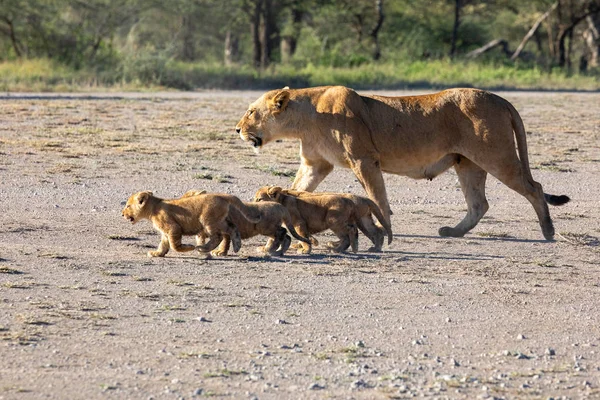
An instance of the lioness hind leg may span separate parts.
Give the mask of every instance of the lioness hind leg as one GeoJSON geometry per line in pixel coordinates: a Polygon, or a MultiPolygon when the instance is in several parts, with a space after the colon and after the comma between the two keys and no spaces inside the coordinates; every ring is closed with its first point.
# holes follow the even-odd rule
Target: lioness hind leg
{"type": "Polygon", "coordinates": [[[463,194],[467,204],[467,213],[463,220],[454,227],[445,226],[439,229],[440,236],[461,237],[477,225],[477,224],[485,214],[489,208],[485,193],[485,185],[487,172],[468,159],[463,157],[454,167],[457,173],[463,194]]]}
{"type": "Polygon", "coordinates": [[[525,172],[522,169],[521,162],[516,158],[511,162],[506,161],[498,171],[490,172],[499,180],[513,190],[522,195],[531,203],[537,215],[542,232],[546,240],[554,240],[555,231],[541,184],[524,176],[525,172]]]}

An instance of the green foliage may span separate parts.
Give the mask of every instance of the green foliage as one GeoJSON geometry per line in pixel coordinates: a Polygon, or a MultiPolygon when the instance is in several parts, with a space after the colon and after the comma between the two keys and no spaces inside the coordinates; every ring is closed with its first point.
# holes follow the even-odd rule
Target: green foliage
{"type": "Polygon", "coordinates": [[[514,0],[463,0],[457,39],[457,56],[452,63],[447,59],[453,34],[455,0],[387,0],[383,2],[385,18],[375,42],[373,34],[378,18],[375,0],[301,0],[271,1],[268,13],[255,20],[254,10],[266,11],[264,0],[175,0],[168,2],[147,0],[0,0],[0,63],[0,85],[3,90],[67,90],[100,86],[123,87],[168,87],[188,90],[198,88],[267,88],[288,85],[295,87],[322,84],[342,84],[358,88],[441,87],[459,85],[487,87],[546,88],[597,88],[598,71],[575,75],[580,58],[585,56],[582,24],[575,27],[572,40],[567,41],[570,59],[557,72],[556,33],[568,20],[559,21],[560,15],[581,15],[592,7],[600,7],[600,0],[578,0],[562,3],[562,14],[554,13],[525,48],[522,59],[513,64],[501,50],[493,50],[473,61],[464,61],[464,55],[494,39],[506,39],[512,51],[532,25],[552,4],[554,0],[533,0],[529,2],[514,0]],[[268,43],[275,43],[263,68],[255,68],[256,56],[265,45],[253,39],[249,28],[252,23],[262,26],[267,15],[270,22],[268,43]],[[233,64],[225,66],[223,61],[225,37],[235,38],[233,64]],[[288,52],[283,64],[279,43],[284,38],[294,38],[294,51],[288,52]],[[376,42],[381,50],[381,58],[374,62],[373,57],[376,42]]]}
{"type": "Polygon", "coordinates": [[[294,88],[323,85],[344,85],[358,89],[383,89],[440,88],[462,86],[495,89],[529,89],[600,90],[600,76],[596,74],[571,74],[559,69],[549,70],[527,65],[496,62],[483,63],[442,60],[399,61],[376,64],[370,63],[355,67],[335,67],[310,64],[304,67],[289,65],[274,66],[263,72],[248,66],[225,67],[217,63],[187,63],[149,57],[134,60],[125,72],[115,71],[114,76],[106,73],[98,75],[88,70],[76,70],[46,59],[29,61],[0,63],[0,91],[32,90],[89,90],[99,86],[107,86],[119,89],[158,89],[166,87],[182,89],[198,88],[253,89],[268,89],[287,86],[294,88]]]}

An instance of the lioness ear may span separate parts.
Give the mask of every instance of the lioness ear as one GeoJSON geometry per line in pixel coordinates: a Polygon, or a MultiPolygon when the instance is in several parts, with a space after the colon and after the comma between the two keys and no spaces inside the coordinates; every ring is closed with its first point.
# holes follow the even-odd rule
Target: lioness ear
{"type": "Polygon", "coordinates": [[[288,104],[290,96],[289,88],[286,87],[274,96],[272,100],[272,106],[274,114],[277,114],[283,111],[284,111],[288,104]]]}
{"type": "Polygon", "coordinates": [[[140,192],[137,197],[138,197],[138,200],[139,204],[143,204],[145,202],[152,196],[153,196],[153,193],[149,191],[143,191],[145,192],[140,192]]]}

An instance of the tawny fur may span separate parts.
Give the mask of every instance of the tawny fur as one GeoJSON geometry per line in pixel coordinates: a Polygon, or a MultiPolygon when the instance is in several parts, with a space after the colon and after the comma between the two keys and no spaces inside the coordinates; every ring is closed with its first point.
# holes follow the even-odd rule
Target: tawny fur
{"type": "MultiPolygon", "coordinates": [[[[294,227],[300,235],[307,238],[311,235],[330,229],[341,240],[327,243],[327,247],[336,252],[345,252],[351,245],[354,252],[357,252],[357,230],[354,218],[354,204],[349,199],[335,195],[307,196],[301,198],[288,194],[280,187],[263,187],[258,190],[254,197],[255,201],[275,201],[283,205],[289,212],[294,227]]],[[[312,249],[312,243],[301,242],[300,253],[309,254],[312,249]]]]}
{"type": "Polygon", "coordinates": [[[300,198],[304,198],[308,196],[340,196],[350,200],[354,204],[353,218],[359,230],[369,238],[374,245],[368,250],[377,252],[381,251],[384,241],[384,235],[387,234],[389,246],[393,238],[391,227],[384,218],[379,208],[371,199],[357,195],[344,193],[314,192],[299,191],[291,189],[282,189],[283,193],[295,196],[300,198]],[[384,228],[377,227],[373,220],[373,214],[384,228]]]}
{"type": "Polygon", "coordinates": [[[234,250],[238,250],[241,244],[236,226],[227,223],[226,218],[229,214],[230,208],[237,208],[249,220],[256,222],[260,221],[260,217],[252,209],[248,209],[237,197],[224,194],[204,194],[200,196],[183,197],[179,199],[165,200],[153,196],[152,192],[146,191],[133,194],[128,200],[122,212],[123,217],[134,224],[140,220],[147,219],[151,221],[156,229],[162,233],[161,242],[157,250],[148,252],[149,257],[163,257],[171,248],[176,251],[183,252],[191,251],[197,248],[202,252],[209,252],[217,246],[224,235],[230,236],[234,241],[234,250]],[[181,243],[182,236],[199,234],[203,234],[210,239],[204,246],[185,245],[181,243]]]}
{"type": "Polygon", "coordinates": [[[278,139],[296,139],[301,141],[301,164],[292,186],[296,190],[313,191],[335,166],[352,169],[370,197],[379,207],[389,224],[390,212],[382,171],[419,179],[432,179],[451,167],[455,167],[467,205],[467,216],[454,227],[441,227],[439,233],[443,236],[462,236],[476,225],[489,208],[485,193],[485,183],[488,172],[527,199],[534,207],[545,238],[552,241],[554,230],[547,204],[558,205],[566,203],[569,197],[544,194],[541,185],[532,178],[528,161],[525,129],[518,113],[508,101],[489,92],[473,89],[452,89],[433,94],[401,97],[363,96],[348,88],[336,86],[292,90],[287,88],[267,92],[251,105],[235,128],[242,138],[256,148],[278,139]]]}

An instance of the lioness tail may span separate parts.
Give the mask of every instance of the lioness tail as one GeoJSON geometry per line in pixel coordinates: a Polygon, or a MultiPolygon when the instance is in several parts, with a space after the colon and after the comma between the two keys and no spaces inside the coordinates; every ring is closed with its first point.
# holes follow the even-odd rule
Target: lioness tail
{"type": "Polygon", "coordinates": [[[261,218],[260,213],[257,209],[248,206],[238,198],[231,195],[227,195],[227,199],[230,205],[237,209],[242,215],[245,218],[252,223],[258,223],[261,218]]]}
{"type": "MultiPolygon", "coordinates": [[[[522,119],[514,107],[508,102],[506,102],[511,116],[511,122],[515,136],[520,161],[526,178],[530,182],[534,182],[530,169],[528,157],[526,137],[526,133],[522,119]]],[[[553,195],[544,193],[544,197],[547,203],[554,206],[559,206],[565,204],[571,200],[567,195],[553,195]]]]}
{"type": "Polygon", "coordinates": [[[554,206],[560,206],[565,204],[570,201],[569,197],[565,195],[553,195],[544,193],[544,197],[547,203],[554,206]]]}

